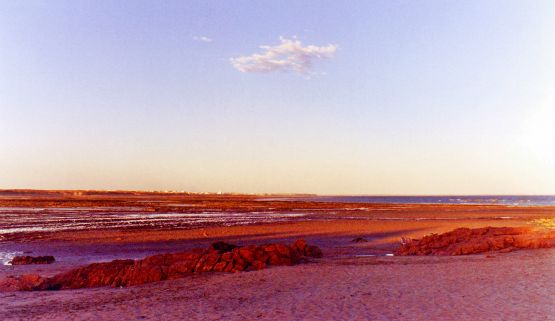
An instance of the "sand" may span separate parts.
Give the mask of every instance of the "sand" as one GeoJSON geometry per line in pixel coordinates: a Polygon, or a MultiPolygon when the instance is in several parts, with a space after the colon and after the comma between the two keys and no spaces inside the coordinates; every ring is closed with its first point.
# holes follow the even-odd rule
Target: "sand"
{"type": "Polygon", "coordinates": [[[344,259],[324,259],[317,262],[290,267],[274,267],[266,270],[234,274],[206,274],[169,282],[162,282],[120,289],[105,288],[50,292],[22,292],[0,295],[0,312],[6,320],[30,319],[51,320],[160,320],[248,320],[252,319],[267,320],[532,320],[555,320],[555,284],[553,280],[555,269],[555,249],[546,249],[495,255],[492,259],[482,255],[458,257],[379,257],[344,259]]]}
{"type": "MultiPolygon", "coordinates": [[[[126,288],[102,288],[45,292],[0,292],[0,319],[15,320],[301,320],[555,320],[555,248],[452,257],[387,257],[397,246],[401,236],[420,237],[426,234],[445,232],[458,227],[508,226],[530,226],[535,218],[555,218],[555,208],[519,208],[499,206],[400,206],[383,204],[366,211],[349,210],[349,218],[326,219],[227,227],[207,226],[202,228],[171,230],[143,229],[121,230],[115,229],[23,234],[0,242],[0,250],[15,250],[33,255],[55,255],[57,260],[55,264],[35,266],[0,266],[0,277],[33,273],[48,276],[84,264],[121,258],[141,258],[147,255],[189,250],[195,247],[205,247],[214,241],[222,240],[243,245],[270,242],[290,242],[301,237],[323,249],[324,259],[312,259],[309,263],[288,267],[273,267],[263,270],[233,274],[211,273],[126,288]],[[391,216],[403,216],[404,220],[383,220],[367,219],[384,212],[391,216]],[[363,237],[370,242],[356,243],[349,242],[356,237],[363,237]],[[440,217],[456,218],[446,220],[440,217]]],[[[220,202],[216,206],[223,210],[240,210],[244,200],[234,198],[232,205],[220,202]]],[[[350,206],[324,204],[326,213],[350,206]]],[[[315,204],[294,205],[309,211],[318,211],[315,204]]],[[[287,207],[292,205],[273,202],[264,206],[287,207]]],[[[72,199],[72,207],[80,204],[72,199]]],[[[58,201],[49,200],[55,207],[58,201]]],[[[36,206],[32,202],[24,206],[36,206]]]]}

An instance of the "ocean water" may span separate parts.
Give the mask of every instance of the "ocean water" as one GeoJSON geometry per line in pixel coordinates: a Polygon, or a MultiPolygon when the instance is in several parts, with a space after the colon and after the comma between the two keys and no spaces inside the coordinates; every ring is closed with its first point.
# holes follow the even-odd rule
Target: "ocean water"
{"type": "Polygon", "coordinates": [[[296,200],[305,201],[330,202],[368,203],[411,204],[461,204],[484,205],[528,206],[555,206],[555,195],[486,195],[470,196],[466,195],[464,196],[319,196],[299,198],[296,200]]]}

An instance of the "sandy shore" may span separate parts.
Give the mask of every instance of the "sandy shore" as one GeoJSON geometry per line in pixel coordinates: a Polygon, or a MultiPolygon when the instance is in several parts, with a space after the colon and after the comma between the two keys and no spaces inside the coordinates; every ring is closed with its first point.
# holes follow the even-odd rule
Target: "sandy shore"
{"type": "Polygon", "coordinates": [[[233,274],[206,274],[169,282],[162,282],[121,289],[104,288],[53,292],[20,292],[0,295],[0,314],[7,320],[35,319],[46,320],[139,320],[143,319],[190,320],[359,320],[367,319],[378,320],[553,320],[555,316],[555,285],[552,278],[555,271],[555,250],[547,249],[495,255],[489,258],[483,255],[458,257],[374,257],[345,259],[330,258],[307,264],[290,267],[274,267],[266,270],[233,274]]]}
{"type": "MultiPolygon", "coordinates": [[[[555,284],[552,279],[555,272],[555,249],[546,249],[454,257],[396,257],[384,256],[395,248],[399,235],[422,235],[432,231],[451,230],[453,223],[434,225],[420,221],[400,227],[398,223],[384,224],[348,221],[319,223],[314,222],[238,227],[221,231],[216,228],[205,230],[216,237],[245,244],[276,240],[288,242],[301,235],[324,250],[324,259],[313,259],[310,263],[289,267],[271,267],[265,270],[233,274],[209,273],[178,280],[161,282],[120,289],[104,288],[47,292],[0,293],[0,312],[5,320],[184,320],[362,320],[555,320],[555,284]],[[356,235],[370,241],[362,244],[350,242],[356,235]]],[[[55,253],[60,260],[52,265],[3,267],[2,274],[13,275],[38,272],[43,275],[50,275],[92,261],[107,260],[120,257],[142,257],[150,253],[170,252],[204,246],[213,239],[197,235],[198,231],[182,231],[163,236],[159,232],[110,234],[92,241],[86,233],[67,241],[61,239],[25,242],[18,245],[36,253],[55,253]],[[120,239],[113,243],[113,237],[120,239]]],[[[479,221],[465,225],[474,226],[490,223],[479,221]]]]}
{"type": "MultiPolygon", "coordinates": [[[[235,212],[259,210],[281,212],[295,209],[316,215],[309,220],[294,220],[287,222],[234,226],[208,226],[191,229],[159,229],[155,228],[107,229],[23,233],[6,237],[0,243],[0,252],[16,252],[31,255],[54,255],[58,261],[50,265],[0,266],[0,277],[33,273],[47,276],[89,263],[124,258],[141,258],[152,254],[185,251],[221,240],[242,245],[281,242],[289,243],[298,238],[305,238],[309,243],[322,247],[324,259],[313,259],[308,263],[290,267],[271,267],[264,270],[234,274],[208,273],[177,280],[160,282],[120,289],[102,288],[48,292],[20,292],[0,293],[0,317],[7,320],[229,320],[488,320],[555,320],[555,249],[545,249],[453,257],[387,257],[397,247],[402,236],[417,238],[430,233],[441,233],[460,227],[511,226],[530,226],[536,218],[555,218],[555,209],[547,207],[525,208],[499,206],[391,205],[379,204],[360,209],[361,204],[320,204],[273,201],[266,203],[235,197],[229,201],[197,198],[198,203],[223,212],[235,212]],[[351,243],[354,237],[364,237],[369,242],[351,243]],[[378,219],[385,214],[396,219],[378,219]]],[[[37,203],[27,199],[2,200],[4,206],[35,207],[37,203]]],[[[71,206],[93,206],[90,200],[71,199],[71,206]]],[[[49,200],[46,207],[55,208],[68,200],[49,200]]],[[[101,200],[101,205],[119,206],[113,201],[101,200]]],[[[57,213],[43,212],[44,218],[57,213]]],[[[127,209],[129,203],[118,200],[127,209]]]]}

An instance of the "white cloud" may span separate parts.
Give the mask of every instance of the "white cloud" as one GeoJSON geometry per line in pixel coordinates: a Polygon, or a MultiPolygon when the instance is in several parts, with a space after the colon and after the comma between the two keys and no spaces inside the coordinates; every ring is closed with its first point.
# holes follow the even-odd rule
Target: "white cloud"
{"type": "Polygon", "coordinates": [[[214,40],[210,38],[205,36],[194,36],[193,39],[194,40],[196,41],[207,42],[209,43],[213,41],[214,40]]]}
{"type": "Polygon", "coordinates": [[[338,46],[334,44],[330,44],[321,47],[312,45],[302,46],[301,41],[296,39],[287,39],[280,36],[280,44],[275,46],[260,46],[264,51],[261,53],[257,53],[247,56],[242,56],[231,58],[230,60],[233,66],[238,70],[242,72],[254,72],[265,73],[277,71],[291,71],[305,75],[310,73],[314,60],[332,58],[334,55],[338,46]]]}

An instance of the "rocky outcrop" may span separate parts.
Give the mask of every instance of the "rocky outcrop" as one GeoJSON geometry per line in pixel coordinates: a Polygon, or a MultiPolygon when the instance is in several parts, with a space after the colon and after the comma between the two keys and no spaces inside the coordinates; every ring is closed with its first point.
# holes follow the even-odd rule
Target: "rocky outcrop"
{"type": "Polygon", "coordinates": [[[263,269],[269,265],[291,265],[299,263],[305,257],[322,258],[322,252],[318,247],[309,245],[303,240],[298,240],[290,246],[283,244],[270,244],[259,246],[255,245],[240,247],[221,242],[215,243],[207,249],[195,249],[189,252],[155,255],[147,257],[141,260],[118,260],[102,263],[95,263],[47,278],[41,278],[37,276],[24,276],[18,279],[12,278],[8,283],[4,282],[4,288],[16,288],[22,290],[52,290],[86,288],[105,286],[119,287],[135,285],[158,281],[182,278],[195,273],[216,272],[236,272],[263,269]]]}
{"type": "Polygon", "coordinates": [[[353,239],[349,242],[354,243],[365,243],[369,241],[367,240],[366,239],[361,237],[360,237],[358,237],[353,239]]]}
{"type": "Polygon", "coordinates": [[[29,275],[15,276],[10,276],[6,278],[0,280],[0,292],[4,291],[30,291],[38,288],[42,285],[45,280],[45,278],[35,274],[27,274],[29,275]]]}
{"type": "Polygon", "coordinates": [[[441,234],[433,234],[425,236],[421,239],[413,239],[403,238],[401,246],[395,251],[395,255],[461,255],[474,254],[495,251],[507,252],[518,249],[529,249],[555,247],[555,233],[552,231],[535,231],[525,228],[495,227],[473,228],[459,228],[449,232],[441,234]]]}
{"type": "Polygon", "coordinates": [[[28,256],[16,256],[11,260],[10,264],[13,265],[18,265],[39,264],[50,264],[54,262],[55,260],[56,259],[52,256],[40,256],[36,257],[28,256]]]}

